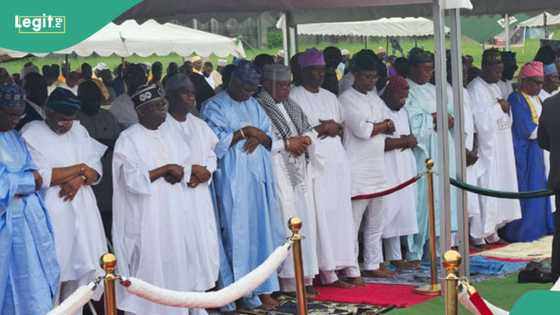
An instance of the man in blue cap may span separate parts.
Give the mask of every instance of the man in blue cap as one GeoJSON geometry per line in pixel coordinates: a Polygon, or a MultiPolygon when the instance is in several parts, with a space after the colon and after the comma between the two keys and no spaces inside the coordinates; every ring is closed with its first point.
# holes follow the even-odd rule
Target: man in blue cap
{"type": "Polygon", "coordinates": [[[555,63],[549,64],[544,64],[544,82],[543,87],[539,95],[542,102],[543,102],[548,98],[560,92],[560,82],[558,69],[555,63]]]}
{"type": "MultiPolygon", "coordinates": [[[[271,155],[271,123],[266,113],[253,97],[260,82],[260,76],[253,64],[245,59],[237,62],[227,89],[209,99],[201,114],[219,139],[215,149],[218,160],[218,169],[215,174],[213,184],[217,199],[217,210],[225,254],[221,262],[219,287],[224,287],[236,281],[259,266],[287,236],[283,228],[281,213],[277,206],[272,174],[271,155]]],[[[278,278],[274,275],[262,284],[248,297],[243,300],[245,307],[254,308],[261,305],[258,294],[266,306],[274,306],[274,302],[269,294],[279,290],[278,278]]],[[[236,307],[230,304],[225,310],[232,312],[236,307]]]]}
{"type": "Polygon", "coordinates": [[[23,91],[13,83],[0,84],[0,278],[0,314],[17,314],[44,315],[52,309],[54,298],[58,290],[59,269],[55,253],[54,235],[45,204],[39,193],[43,180],[32,160],[24,141],[14,128],[23,117],[25,108],[23,91]]]}
{"type": "MultiPolygon", "coordinates": [[[[107,248],[104,230],[96,200],[91,186],[99,183],[102,173],[101,158],[108,147],[91,138],[84,127],[75,120],[80,107],[80,100],[68,89],[56,88],[47,99],[45,121],[33,121],[24,126],[22,133],[35,163],[43,180],[42,185],[46,204],[53,223],[57,257],[61,268],[60,281],[60,292],[56,302],[62,302],[81,286],[86,284],[103,274],[98,262],[100,256],[107,252],[107,248]]],[[[100,297],[101,289],[96,297],[100,297]]]]}

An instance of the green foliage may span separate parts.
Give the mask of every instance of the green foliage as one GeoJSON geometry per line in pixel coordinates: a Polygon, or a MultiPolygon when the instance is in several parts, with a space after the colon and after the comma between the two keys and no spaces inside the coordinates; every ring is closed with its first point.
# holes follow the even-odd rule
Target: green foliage
{"type": "Polygon", "coordinates": [[[281,48],[283,45],[283,35],[281,31],[275,28],[270,28],[267,33],[267,37],[268,45],[269,48],[281,48]]]}

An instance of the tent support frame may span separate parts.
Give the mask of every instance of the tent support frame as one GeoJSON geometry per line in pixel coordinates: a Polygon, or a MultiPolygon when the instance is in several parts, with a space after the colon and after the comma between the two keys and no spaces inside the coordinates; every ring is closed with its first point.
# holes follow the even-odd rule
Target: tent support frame
{"type": "MultiPolygon", "coordinates": [[[[444,8],[445,0],[433,0],[434,41],[435,59],[436,105],[437,103],[437,138],[438,148],[436,161],[437,179],[437,184],[436,198],[440,213],[440,224],[439,228],[440,242],[440,250],[443,252],[451,247],[451,211],[449,173],[449,152],[448,125],[446,66],[446,56],[445,35],[444,28],[445,24],[444,17],[444,8]]],[[[442,281],[442,287],[445,291],[445,281],[442,281]]]]}
{"type": "MultiPolygon", "coordinates": [[[[455,178],[466,181],[466,157],[464,127],[464,116],[463,71],[461,34],[461,20],[460,9],[454,9],[449,12],[451,23],[451,56],[452,76],[454,115],[455,116],[454,125],[455,159],[456,171],[455,178]]],[[[460,266],[460,274],[464,277],[470,278],[469,257],[469,219],[467,207],[467,194],[465,190],[456,189],[454,192],[457,198],[458,232],[458,247],[464,262],[460,266]]]]}

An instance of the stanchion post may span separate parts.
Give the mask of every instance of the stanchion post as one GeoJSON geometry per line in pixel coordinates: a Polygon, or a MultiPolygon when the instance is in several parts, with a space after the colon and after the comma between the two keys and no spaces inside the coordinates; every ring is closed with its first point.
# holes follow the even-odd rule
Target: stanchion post
{"type": "Polygon", "coordinates": [[[115,272],[117,261],[115,256],[111,253],[107,253],[102,256],[100,260],[101,267],[105,270],[105,276],[103,277],[104,283],[104,305],[105,315],[117,315],[116,303],[115,288],[114,282],[117,278],[114,272],[115,272]]]}
{"type": "Polygon", "coordinates": [[[460,253],[454,250],[449,250],[444,254],[443,259],[443,265],[447,272],[445,294],[445,315],[458,315],[458,283],[459,279],[457,275],[459,269],[461,264],[462,260],[460,253]]]}
{"type": "Polygon", "coordinates": [[[428,216],[429,238],[429,243],[431,259],[431,284],[416,288],[416,292],[420,294],[436,296],[441,294],[441,286],[438,281],[437,264],[436,230],[435,227],[435,212],[434,189],[433,168],[435,163],[430,159],[426,159],[426,169],[428,196],[428,216]]]}
{"type": "Polygon", "coordinates": [[[296,217],[291,217],[288,222],[288,226],[292,233],[291,239],[293,243],[292,244],[293,255],[295,274],[296,285],[297,307],[297,315],[307,315],[308,313],[304,279],[303,259],[302,256],[301,243],[302,237],[300,233],[303,224],[300,218],[296,217]]]}

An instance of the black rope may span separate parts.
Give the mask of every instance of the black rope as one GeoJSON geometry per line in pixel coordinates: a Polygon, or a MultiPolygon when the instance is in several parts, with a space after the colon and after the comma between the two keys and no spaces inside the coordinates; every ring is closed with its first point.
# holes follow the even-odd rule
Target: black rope
{"type": "Polygon", "coordinates": [[[492,190],[483,188],[465,183],[457,180],[451,177],[450,179],[451,184],[456,187],[476,194],[493,197],[508,199],[523,199],[538,198],[547,197],[555,194],[555,192],[550,190],[529,191],[525,192],[509,192],[492,190]]]}

